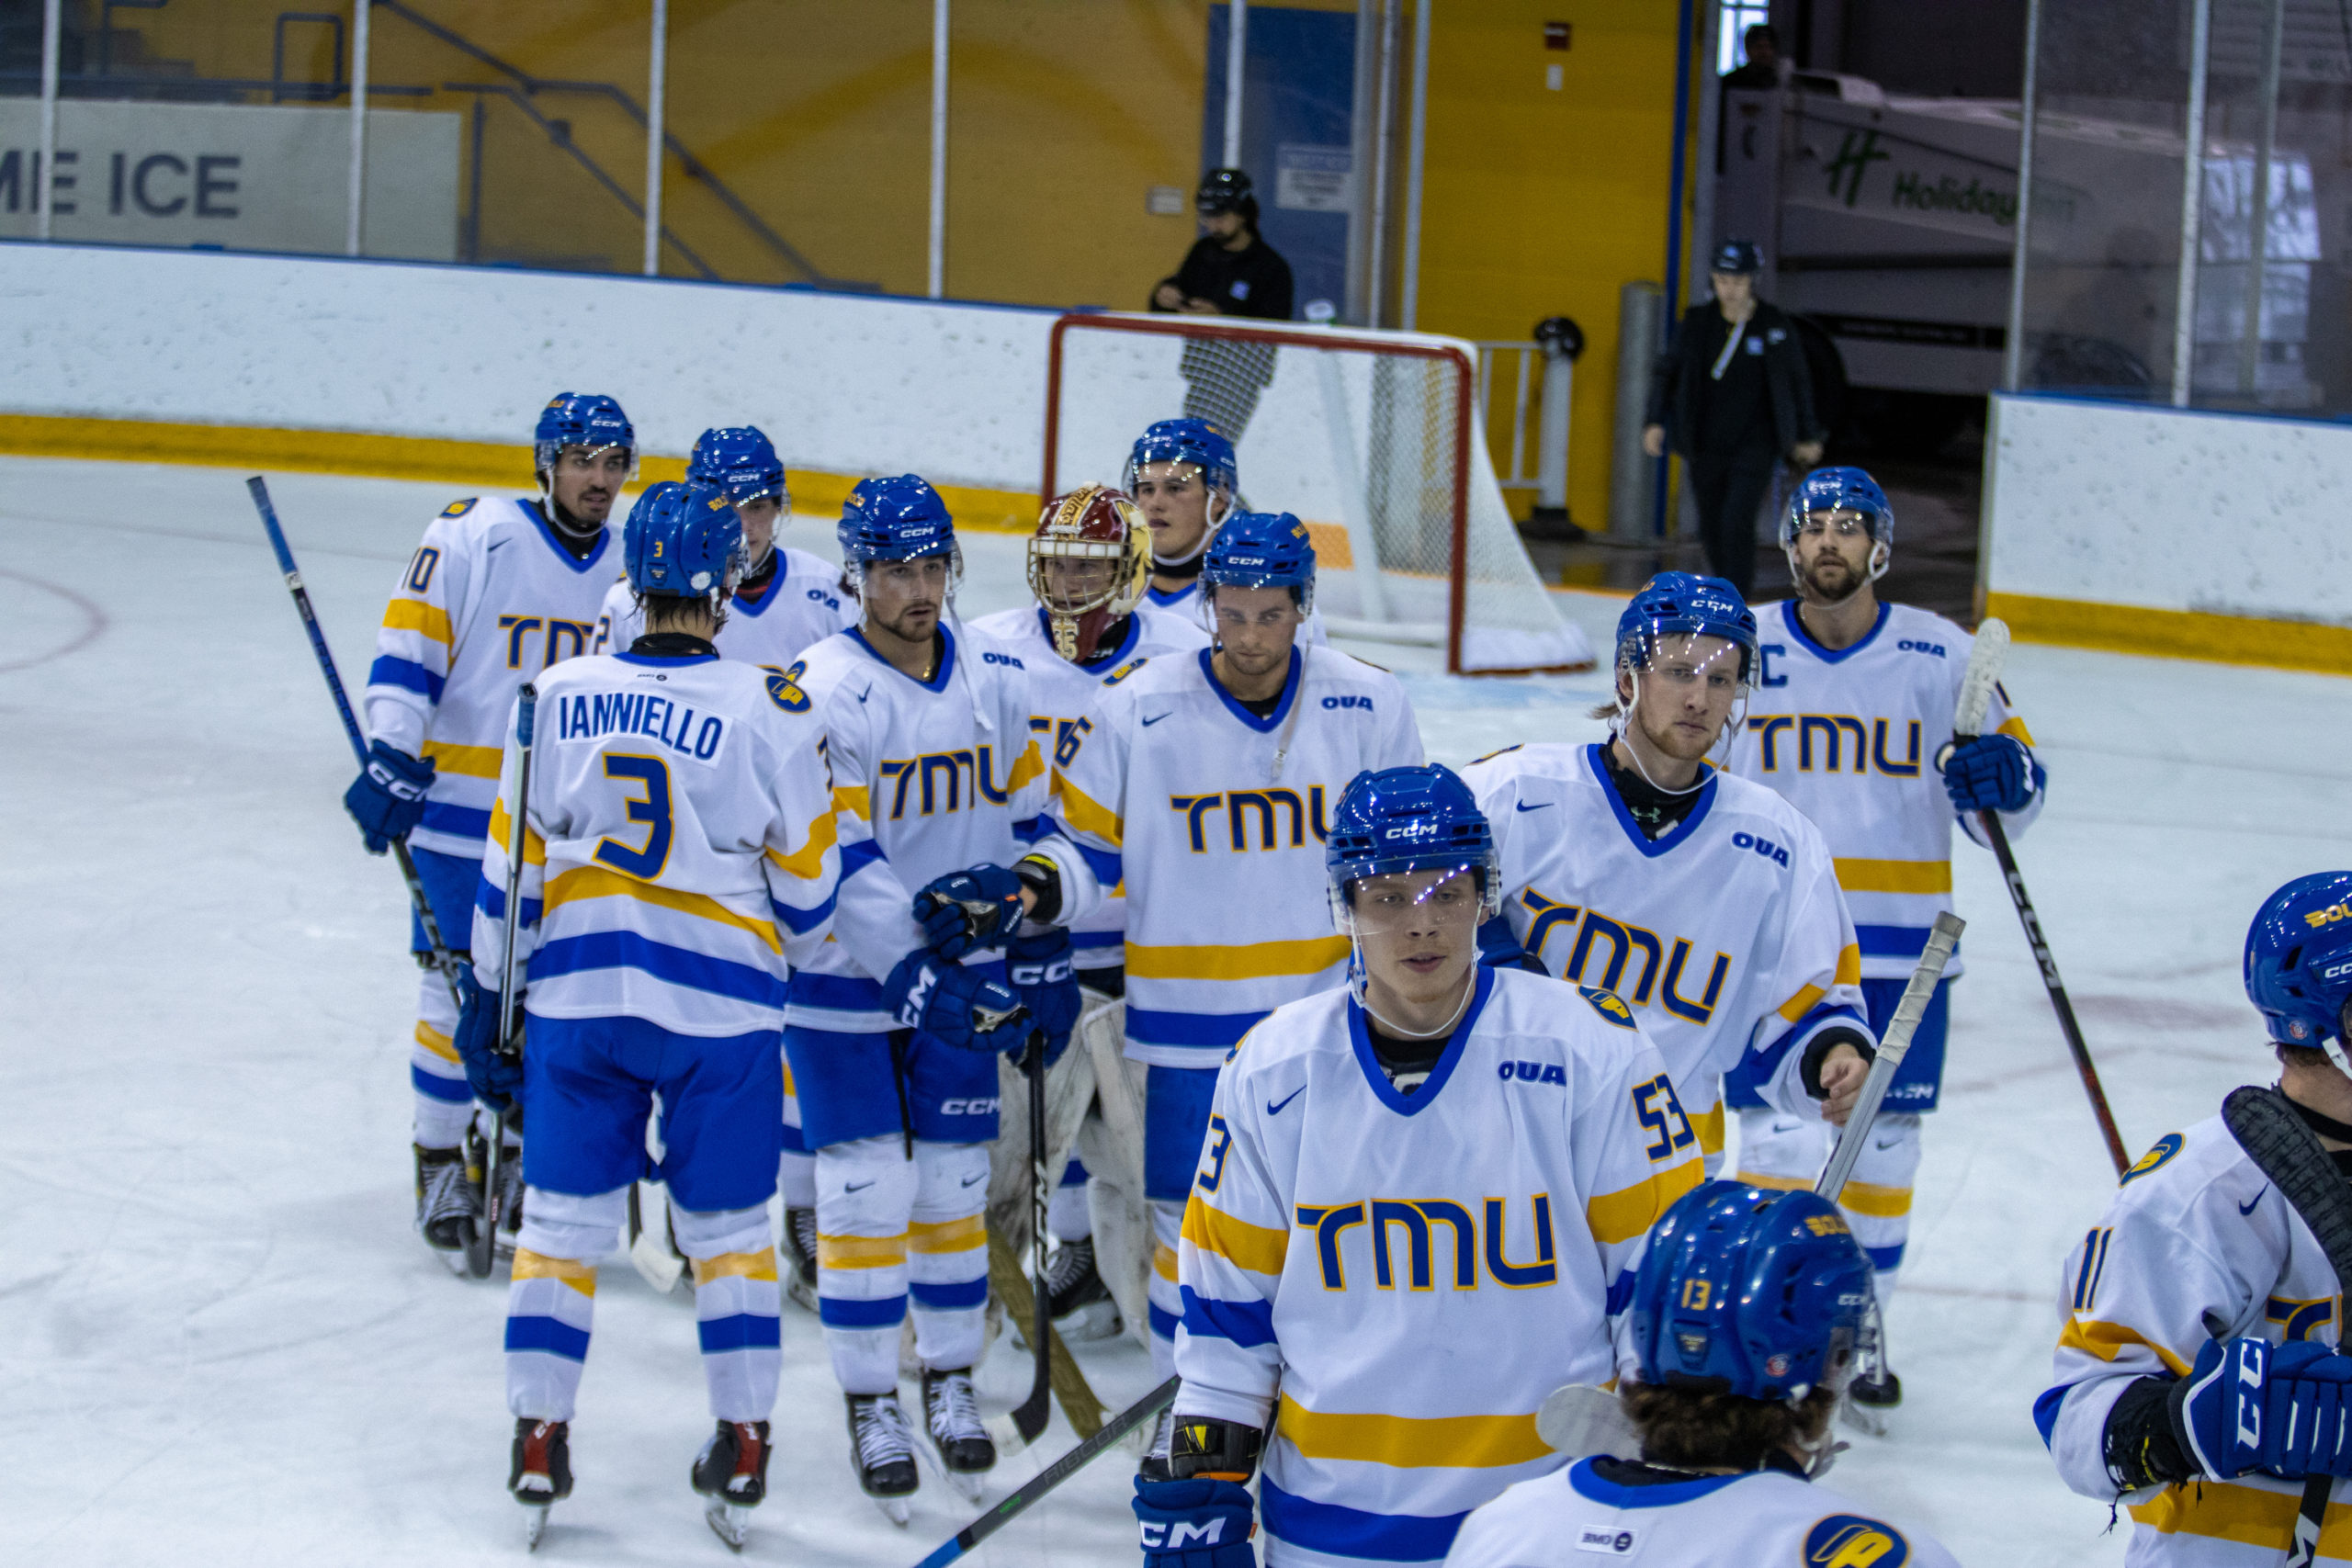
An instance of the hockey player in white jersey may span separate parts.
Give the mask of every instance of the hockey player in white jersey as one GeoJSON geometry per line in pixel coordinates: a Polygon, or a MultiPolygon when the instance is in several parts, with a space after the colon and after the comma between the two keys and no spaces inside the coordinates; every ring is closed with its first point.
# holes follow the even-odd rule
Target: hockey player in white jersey
{"type": "MultiPolygon", "coordinates": [[[[1979,813],[1997,809],[2013,836],[2038,817],[2045,797],[2045,772],[2030,749],[2032,738],[1996,689],[1984,734],[1960,746],[1939,769],[1973,639],[1962,626],[1924,609],[1880,602],[1873,586],[1891,560],[1894,517],[1881,487],[1857,468],[1815,470],[1792,493],[1780,529],[1797,595],[1759,610],[1759,675],[1727,768],[1783,795],[1821,830],[1857,928],[1866,1012],[1874,1032],[1888,1022],[1938,914],[1951,908],[1951,843],[1954,820],[1982,843],[1979,813]]],[[[1883,1305],[1893,1292],[1907,1237],[1923,1115],[1937,1108],[1948,1031],[1950,986],[1963,970],[1956,952],[1929,1004],[1840,1201],[1878,1271],[1877,1298],[1883,1305]]],[[[1726,1104],[1741,1114],[1740,1180],[1779,1188],[1809,1186],[1830,1152],[1819,1127],[1765,1107],[1747,1074],[1735,1070],[1725,1080],[1726,1104]]],[[[1900,1402],[1900,1379],[1873,1367],[1853,1383],[1856,1403],[1884,1406],[1900,1402]]]]}
{"type": "Polygon", "coordinates": [[[918,1483],[910,1427],[897,1396],[900,1328],[911,1314],[922,1368],[925,1430],[947,1472],[972,1490],[996,1456],[975,1407],[970,1370],[982,1349],[988,1262],[983,1209],[999,1102],[997,1051],[1023,1048],[1033,1010],[1066,1038],[1078,998],[1060,924],[1085,916],[1101,895],[1091,871],[1047,816],[1048,767],[1030,728],[1031,688],[1022,658],[983,635],[947,621],[961,559],[949,514],[933,488],[914,476],[862,481],[844,504],[838,534],[861,623],[818,644],[786,673],[814,703],[827,731],[843,871],[832,939],[794,969],[784,1040],[808,1145],[816,1151],[820,1319],[846,1402],[854,1461],[862,1485],[900,1524],[918,1483]],[[1014,958],[1060,969],[1058,977],[1033,987],[1011,985],[1001,947],[1010,938],[1014,958]],[[959,902],[967,897],[991,908],[989,929],[965,930],[959,902]],[[956,916],[956,933],[916,920],[916,889],[933,913],[956,916]]]}
{"type": "MultiPolygon", "coordinates": [[[[729,492],[744,529],[747,566],[714,641],[721,655],[782,672],[815,643],[854,623],[855,611],[836,567],[820,556],[777,543],[776,535],[792,517],[787,476],[770,439],[755,426],[707,429],[695,443],[688,463],[687,481],[716,486],[729,492]]],[[[785,1145],[778,1179],[786,1208],[785,1244],[791,1269],[786,1287],[791,1297],[813,1312],[816,1299],[814,1159],[803,1145],[791,1083],[787,1078],[785,1145]]],[[[605,595],[594,650],[626,650],[643,629],[634,591],[624,578],[605,595]]]]}
{"type": "Polygon", "coordinates": [[[1182,1311],[1175,1269],[1177,1235],[1221,1060],[1249,1029],[1277,1005],[1341,985],[1349,945],[1331,927],[1316,859],[1339,795],[1362,771],[1419,763],[1423,753],[1411,707],[1396,678],[1327,646],[1296,646],[1314,593],[1315,555],[1306,529],[1294,516],[1243,513],[1227,517],[1208,547],[1201,574],[1216,644],[1191,655],[1160,658],[1107,683],[1057,776],[1062,822],[1093,862],[1102,886],[1126,883],[1125,1022],[1128,1055],[1148,1064],[1145,1168],[1156,1243],[1148,1315],[1157,1370],[1168,1374],[1182,1311]]]}
{"type": "MultiPolygon", "coordinates": [[[[686,482],[714,485],[728,491],[743,524],[748,565],[715,643],[723,657],[769,667],[779,673],[816,642],[855,623],[854,606],[843,590],[839,569],[820,555],[778,543],[777,536],[792,518],[788,477],[771,440],[755,426],[707,429],[696,440],[687,465],[686,482]]],[[[594,651],[625,650],[643,629],[634,595],[624,579],[606,593],[594,651]]]]}
{"type": "Polygon", "coordinates": [[[597,1260],[613,1248],[632,1183],[651,1175],[667,1185],[677,1242],[692,1262],[702,1359],[716,1431],[691,1467],[714,1529],[736,1547],[764,1489],[779,1366],[778,1282],[767,1204],[775,1188],[782,1095],[776,1051],[788,961],[807,961],[833,911],[839,862],[821,727],[806,694],[787,679],[718,657],[712,643],[743,560],[741,524],[718,488],[660,483],[638,500],[624,532],[624,558],[649,628],[626,653],[573,660],[538,677],[526,802],[518,749],[509,744],[472,928],[473,990],[457,1040],[476,1092],[498,1108],[518,1093],[531,1130],[522,1156],[527,1199],[514,1260],[505,1331],[508,1406],[516,1419],[509,1488],[534,1513],[533,1541],[550,1505],[572,1490],[569,1429],[590,1340],[597,1260]],[[518,1005],[524,1016],[522,1061],[497,1054],[500,1020],[518,1005]],[[654,1094],[663,1102],[664,1156],[649,1161],[644,1131],[654,1094]],[[516,908],[506,907],[509,856],[522,858],[516,908]],[[520,989],[504,997],[506,941],[512,940],[520,989]]]}
{"type": "MultiPolygon", "coordinates": [[[[370,748],[366,768],[344,796],[371,853],[383,853],[390,840],[406,840],[444,940],[462,949],[469,930],[507,719],[518,688],[549,666],[588,650],[611,571],[605,520],[635,466],[634,429],[611,397],[565,392],[541,410],[533,437],[538,496],[456,501],[428,526],[387,606],[364,699],[370,748]]],[[[441,976],[423,975],[411,1058],[418,1228],[455,1269],[482,1201],[463,1144],[473,1118],[473,1100],[453,1043],[458,1011],[441,976]]],[[[426,952],[422,924],[413,920],[413,950],[426,952]]],[[[510,1192],[502,1212],[517,1213],[510,1192]]]]}
{"type": "Polygon", "coordinates": [[[1270,1567],[1442,1560],[1464,1515],[1513,1483],[1566,1464],[1536,1434],[1536,1406],[1561,1382],[1605,1383],[1631,1365],[1623,1320],[1646,1234],[1675,1200],[1702,1182],[1702,1166],[1664,1062],[1614,994],[1477,963],[1477,927],[1499,904],[1500,874],[1489,828],[1461,780],[1442,767],[1409,767],[1361,775],[1335,804],[1324,852],[1329,908],[1352,953],[1346,985],[1280,1007],[1253,1026],[1223,1069],[1182,1228],[1178,1397],[1168,1481],[1139,1476],[1135,1491],[1147,1568],[1242,1568],[1250,1562],[1249,1477],[1263,1450],[1260,1499],[1270,1567]]]}
{"type": "Polygon", "coordinates": [[[1810,1190],[1767,1190],[1734,1182],[1712,1182],[1680,1199],[1653,1231],[1633,1286],[1630,1314],[1639,1366],[1620,1397],[1641,1438],[1639,1457],[1598,1455],[1516,1485],[1469,1515],[1446,1561],[1462,1568],[1583,1568],[1600,1559],[1650,1568],[1951,1568],[1956,1561],[1938,1542],[1816,1483],[1834,1455],[1831,1427],[1839,1391],[1855,1372],[1870,1319],[1871,1268],[1841,1215],[1810,1190]]]}
{"type": "Polygon", "coordinates": [[[1755,672],[1755,621],[1729,582],[1671,571],[1657,575],[1631,600],[1618,625],[1611,739],[1599,745],[1531,744],[1491,754],[1464,771],[1497,832],[1503,869],[1505,919],[1486,933],[1491,961],[1533,962],[1558,977],[1618,992],[1634,1008],[1666,1060],[1712,1171],[1724,1145],[1719,1076],[1745,1060],[1773,1103],[1789,1116],[1841,1122],[1863,1079],[1875,1043],[1861,1017],[1857,941],[1819,832],[1793,807],[1769,790],[1707,766],[1755,672]]]}
{"type": "MultiPolygon", "coordinates": [[[[1232,442],[1207,421],[1188,417],[1155,422],[1135,443],[1123,472],[1122,487],[1136,500],[1150,528],[1153,556],[1148,604],[1201,622],[1204,612],[1201,572],[1209,543],[1238,503],[1238,466],[1232,442]]],[[[1329,635],[1319,613],[1310,608],[1298,641],[1306,646],[1327,642],[1329,635]]]]}
{"type": "MultiPolygon", "coordinates": [[[[2162,1136],[2126,1174],[2107,1210],[2066,1259],[2052,1383],[2034,1403],[2033,1417],[2065,1483],[2078,1494],[2127,1508],[2134,1524],[2126,1561],[2135,1568],[2267,1568],[2300,1561],[2299,1502],[2312,1476],[2335,1477],[2315,1551],[2319,1562],[2352,1562],[2342,1514],[2352,1498],[2352,1430],[2342,1416],[2352,1387],[2352,1357],[2342,1354],[2341,1280],[2313,1229],[2222,1115],[2162,1136]]],[[[2318,1142],[2306,1169],[2322,1190],[2352,1173],[2352,1084],[2344,1043],[2352,1026],[2352,871],[2297,877],[2265,900],[2247,934],[2243,965],[2247,996],[2262,1015],[2280,1069],[2275,1089],[2233,1090],[2273,1116],[2303,1124],[2318,1142]]]]}
{"type": "MultiPolygon", "coordinates": [[[[1129,496],[1100,486],[1086,486],[1049,502],[1028,545],[1027,571],[1036,606],[1010,609],[978,619],[973,626],[1016,652],[1027,669],[1032,696],[1031,729],[1049,754],[1076,750],[1085,722],[1102,689],[1145,660],[1190,654],[1208,642],[1195,616],[1159,610],[1145,604],[1152,562],[1152,531],[1129,496]]],[[[1057,1244],[1049,1277],[1054,1321],[1065,1337],[1100,1337],[1118,1331],[1120,1317],[1096,1267],[1082,1163],[1072,1159],[1049,1207],[1049,1227],[1057,1244]]],[[[1125,897],[1114,893],[1071,930],[1074,967],[1080,983],[1103,998],[1125,996],[1125,897]]]]}

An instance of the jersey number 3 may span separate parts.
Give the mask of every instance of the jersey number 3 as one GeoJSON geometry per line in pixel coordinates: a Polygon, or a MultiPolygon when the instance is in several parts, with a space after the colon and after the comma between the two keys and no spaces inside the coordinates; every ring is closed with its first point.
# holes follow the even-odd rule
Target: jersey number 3
{"type": "Polygon", "coordinates": [[[642,789],[644,796],[626,801],[626,817],[631,822],[650,825],[644,845],[633,847],[612,836],[603,838],[593,857],[635,878],[650,882],[659,879],[671,849],[673,825],[670,777],[665,762],[653,757],[610,753],[602,759],[605,776],[642,789]]]}

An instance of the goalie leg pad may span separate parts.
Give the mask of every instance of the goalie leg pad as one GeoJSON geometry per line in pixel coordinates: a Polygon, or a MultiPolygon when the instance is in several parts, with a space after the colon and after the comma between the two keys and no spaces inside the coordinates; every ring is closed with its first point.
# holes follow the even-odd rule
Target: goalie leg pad
{"type": "Polygon", "coordinates": [[[693,1262],[700,1349],[713,1417],[725,1423],[753,1423],[767,1420],[774,1407],[780,1373],[780,1286],[767,1210],[763,1203],[757,1207],[699,1213],[672,1206],[673,1225],[680,1247],[693,1262]]]}
{"type": "Polygon", "coordinates": [[[917,1143],[915,1154],[916,1184],[907,1237],[907,1275],[918,1355],[927,1370],[953,1370],[972,1367],[983,1350],[983,1314],[988,1297],[988,1232],[983,1213],[989,1185],[989,1154],[987,1145],[917,1143]]]}
{"type": "Polygon", "coordinates": [[[906,1156],[899,1134],[892,1134],[827,1145],[818,1152],[819,1312],[837,1380],[846,1393],[866,1395],[895,1393],[898,1382],[898,1342],[908,1307],[907,1232],[918,1188],[917,1168],[906,1156]]]}

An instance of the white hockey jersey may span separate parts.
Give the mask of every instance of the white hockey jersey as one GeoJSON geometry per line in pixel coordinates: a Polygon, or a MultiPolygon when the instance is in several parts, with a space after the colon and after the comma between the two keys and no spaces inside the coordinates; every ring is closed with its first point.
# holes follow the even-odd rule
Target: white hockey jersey
{"type": "MultiPolygon", "coordinates": [[[[1031,728],[1048,757],[1059,758],[1064,748],[1076,751],[1079,722],[1089,715],[1106,681],[1119,678],[1140,660],[1188,653],[1207,645],[1207,637],[1193,620],[1143,606],[1133,612],[1122,644],[1090,669],[1063,659],[1055,649],[1049,621],[1041,608],[1013,608],[978,619],[971,625],[1013,650],[1025,661],[1031,679],[1032,705],[1031,728]]],[[[1071,930],[1076,969],[1103,968],[1122,964],[1125,916],[1124,890],[1114,888],[1098,909],[1071,930]]]]}
{"type": "Polygon", "coordinates": [[[1341,984],[1351,944],[1331,924],[1322,852],[1331,810],[1359,772],[1422,762],[1421,742],[1409,704],[1395,677],[1328,647],[1293,649],[1291,673],[1277,707],[1262,719],[1235,702],[1211,673],[1211,650],[1154,660],[1107,682],[1056,778],[1059,818],[1092,863],[1103,886],[1127,884],[1125,1024],[1129,1055],[1161,1066],[1210,1067],[1273,1007],[1341,984]]]}
{"type": "MultiPolygon", "coordinates": [[[[948,626],[940,665],[929,682],[907,676],[880,657],[854,627],[814,645],[786,673],[810,698],[827,733],[842,872],[832,935],[806,960],[796,958],[786,1021],[795,1026],[850,1033],[887,1032],[896,1025],[882,1007],[882,982],[899,960],[923,944],[911,911],[911,894],[937,876],[984,863],[1010,866],[1027,853],[1046,854],[1061,873],[1064,919],[1085,918],[1102,896],[1087,863],[1046,815],[1049,771],[1030,726],[1031,685],[1023,658],[978,631],[948,626]]],[[[974,951],[967,964],[1001,963],[1001,952],[974,951]]]]}
{"type": "MultiPolygon", "coordinates": [[[[624,654],[574,659],[538,679],[515,952],[530,1012],[553,1019],[631,1017],[687,1036],[721,1037],[780,1029],[787,967],[820,944],[834,905],[838,859],[821,728],[806,695],[786,678],[711,657],[655,658],[624,654]]],[[[510,735],[471,930],[476,977],[486,990],[503,987],[505,889],[520,761],[510,735]]]]}
{"type": "Polygon", "coordinates": [[[1562,1382],[1606,1382],[1632,1365],[1630,1333],[1621,1322],[1648,1229],[1668,1206],[1702,1179],[1695,1141],[1663,1063],[1619,998],[1515,970],[1478,969],[1476,993],[1430,1077],[1408,1097],[1393,1089],[1372,1053],[1362,1010],[1343,988],[1283,1006],[1252,1029],[1219,1076],[1206,1141],[1183,1222],[1178,1262],[1183,1313],[1176,1347],[1180,1413],[1271,1427],[1260,1498],[1269,1565],[1442,1560],[1464,1515],[1515,1482],[1566,1463],[1536,1434],[1536,1408],[1562,1382]]]}
{"type": "MultiPolygon", "coordinates": [[[[2136,1378],[2185,1376],[2208,1338],[2243,1337],[2342,1344],[2337,1280],[2316,1238],[2216,1116],[2161,1138],[2127,1173],[2102,1217],[2070,1254],[2059,1288],[2064,1324],[2054,1356],[2052,1385],[2034,1402],[2035,1421],[2066,1485],[2109,1505],[2120,1495],[2103,1461],[2105,1427],[2116,1400],[2136,1378]]],[[[2200,1480],[2129,1494],[2124,1499],[2134,1526],[2126,1561],[2133,1568],[2266,1568],[2279,1562],[2290,1540],[2303,1483],[2252,1474],[2229,1481],[2200,1480]]],[[[2322,1561],[2352,1561],[2351,1486],[2338,1481],[2318,1549],[2322,1561]]]]}
{"type": "MultiPolygon", "coordinates": [[[[1908,978],[1938,915],[1952,907],[1951,857],[1953,810],[1933,760],[1952,736],[1953,713],[1974,638],[1960,626],[1928,610],[1883,604],[1873,630],[1847,649],[1827,650],[1806,633],[1793,600],[1759,607],[1759,667],[1744,728],[1732,746],[1727,770],[1764,784],[1795,804],[1823,833],[1855,922],[1865,977],[1908,978]]],[[[2031,746],[2031,737],[1996,685],[1986,726],[2031,746]]],[[[2044,800],[2038,791],[2026,808],[2002,817],[2013,837],[2038,817],[2044,800]]],[[[1955,979],[1965,968],[1956,952],[1945,973],[1955,979]]],[[[1972,818],[1961,824],[1973,839],[1982,835],[1972,818]]]]}
{"type": "Polygon", "coordinates": [[[1559,977],[1615,991],[1633,1006],[1664,1057],[1712,1161],[1724,1146],[1720,1074],[1751,1055],[1767,1101],[1818,1122],[1818,1106],[1804,1091],[1798,1070],[1805,1042],[1833,1022],[1865,1030],[1856,937],[1818,831],[1792,807],[1764,787],[1713,772],[1688,818],[1657,841],[1645,837],[1609,783],[1600,747],[1552,743],[1518,746],[1479,760],[1462,772],[1493,828],[1503,867],[1504,912],[1517,939],[1559,977]]]}
{"type": "MultiPolygon", "coordinates": [[[[858,609],[854,599],[842,589],[840,570],[821,557],[797,548],[776,547],[776,571],[757,601],[738,598],[729,603],[726,618],[713,642],[722,657],[759,665],[780,673],[819,640],[857,623],[858,609]]],[[[644,631],[643,615],[625,578],[614,583],[605,595],[592,651],[625,652],[644,631]]]]}
{"type": "Polygon", "coordinates": [[[1903,1529],[1826,1487],[1774,1470],[1660,1483],[1629,1484],[1606,1479],[1589,1457],[1551,1474],[1519,1483],[1469,1517],[1446,1562],[1460,1568],[1595,1568],[1602,1561],[1644,1568],[1956,1568],[1957,1560],[1939,1543],[1921,1533],[1903,1529]]]}
{"type": "Polygon", "coordinates": [[[555,537],[531,500],[475,498],[455,502],[429,525],[387,606],[364,698],[369,738],[435,762],[435,773],[420,825],[408,840],[416,848],[470,858],[482,855],[509,716],[518,688],[549,666],[589,650],[616,550],[613,534],[602,535],[584,559],[576,558],[555,537]]]}

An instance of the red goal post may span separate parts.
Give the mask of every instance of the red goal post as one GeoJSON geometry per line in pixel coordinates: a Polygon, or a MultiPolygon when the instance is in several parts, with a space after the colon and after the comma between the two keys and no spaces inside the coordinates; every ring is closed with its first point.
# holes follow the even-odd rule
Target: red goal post
{"type": "Polygon", "coordinates": [[[1040,503],[1081,482],[1117,483],[1133,439],[1156,419],[1204,417],[1236,441],[1243,502],[1252,510],[1294,513],[1308,525],[1318,554],[1317,601],[1334,635],[1442,647],[1451,673],[1532,673],[1590,669],[1592,649],[1550,602],[1505,509],[1484,439],[1476,396],[1476,357],[1471,344],[1446,337],[1187,316],[1085,311],[1061,315],[1051,329],[1040,503]]]}

